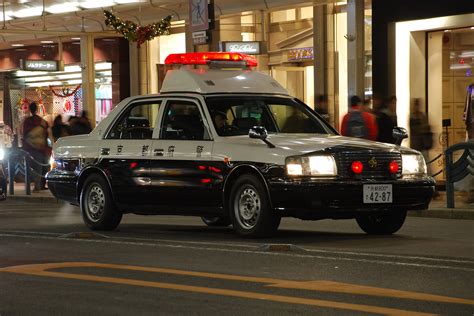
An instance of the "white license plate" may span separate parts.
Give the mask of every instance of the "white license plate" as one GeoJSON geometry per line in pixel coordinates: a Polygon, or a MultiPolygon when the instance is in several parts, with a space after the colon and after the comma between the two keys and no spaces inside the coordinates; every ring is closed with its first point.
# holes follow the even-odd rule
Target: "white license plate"
{"type": "Polygon", "coordinates": [[[392,185],[390,184],[376,184],[372,185],[363,185],[363,203],[393,203],[393,198],[392,185]]]}

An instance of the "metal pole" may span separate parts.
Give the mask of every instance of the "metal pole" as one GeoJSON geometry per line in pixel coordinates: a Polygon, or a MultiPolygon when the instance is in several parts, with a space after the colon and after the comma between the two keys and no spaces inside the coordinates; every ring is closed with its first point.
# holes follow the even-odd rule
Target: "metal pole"
{"type": "MultiPolygon", "coordinates": [[[[24,157],[25,175],[25,189],[26,195],[31,195],[30,174],[30,172],[29,168],[30,168],[28,159],[25,155],[24,157]]],[[[37,185],[36,182],[35,185],[37,185]]]]}
{"type": "Polygon", "coordinates": [[[9,156],[7,162],[8,171],[9,185],[9,193],[10,195],[14,195],[14,166],[12,166],[11,158],[9,154],[9,156]]]}
{"type": "Polygon", "coordinates": [[[453,208],[455,207],[454,194],[454,185],[451,178],[452,153],[448,148],[445,155],[446,157],[446,188],[447,204],[447,208],[453,208]]]}

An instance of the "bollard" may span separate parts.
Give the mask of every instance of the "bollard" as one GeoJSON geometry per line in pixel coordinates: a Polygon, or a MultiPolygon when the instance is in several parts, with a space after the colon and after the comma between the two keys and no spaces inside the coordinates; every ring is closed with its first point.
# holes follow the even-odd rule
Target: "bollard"
{"type": "Polygon", "coordinates": [[[25,175],[25,189],[26,195],[31,195],[31,186],[30,175],[29,162],[27,157],[25,155],[24,157],[25,175]]]}

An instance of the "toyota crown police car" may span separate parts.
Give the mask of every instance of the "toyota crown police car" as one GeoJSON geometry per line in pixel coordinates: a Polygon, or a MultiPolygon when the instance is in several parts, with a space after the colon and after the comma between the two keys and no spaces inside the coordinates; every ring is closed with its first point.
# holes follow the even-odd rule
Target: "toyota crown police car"
{"type": "Polygon", "coordinates": [[[355,218],[360,227],[369,234],[392,234],[403,225],[408,210],[426,209],[431,199],[435,181],[427,175],[425,161],[419,152],[403,147],[341,136],[316,113],[281,87],[277,82],[265,74],[250,69],[256,65],[256,59],[247,55],[228,53],[170,54],[165,63],[169,65],[184,65],[177,69],[168,71],[160,94],[136,96],[125,99],[88,135],[65,137],[58,140],[54,147],[55,166],[47,176],[49,188],[56,197],[79,205],[85,225],[94,230],[111,230],[117,227],[124,213],[189,215],[200,216],[208,226],[232,226],[239,235],[252,237],[268,235],[277,230],[281,217],[290,216],[306,220],[355,218]],[[194,65],[209,65],[207,70],[194,65]]]}

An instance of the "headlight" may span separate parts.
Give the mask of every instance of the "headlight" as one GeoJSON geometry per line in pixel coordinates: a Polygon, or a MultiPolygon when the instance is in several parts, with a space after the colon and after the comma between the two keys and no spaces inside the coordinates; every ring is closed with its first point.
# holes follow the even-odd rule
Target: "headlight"
{"type": "Polygon", "coordinates": [[[286,164],[287,174],[293,176],[337,176],[337,169],[334,158],[335,157],[324,155],[320,156],[294,157],[287,158],[286,164]]]}
{"type": "Polygon", "coordinates": [[[402,174],[405,175],[426,175],[427,173],[427,169],[425,161],[422,155],[410,154],[402,154],[402,174]]]}
{"type": "Polygon", "coordinates": [[[2,148],[0,148],[0,161],[4,159],[5,153],[4,149],[2,148]]]}

